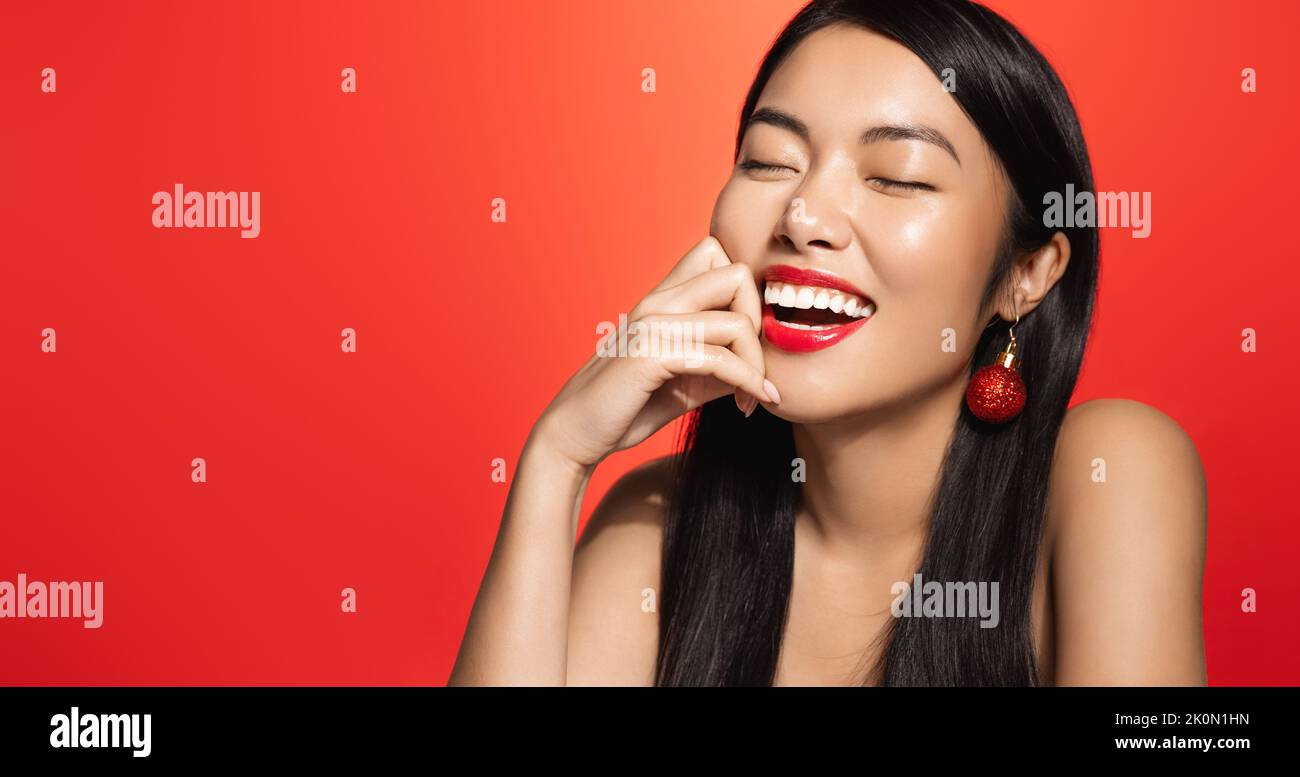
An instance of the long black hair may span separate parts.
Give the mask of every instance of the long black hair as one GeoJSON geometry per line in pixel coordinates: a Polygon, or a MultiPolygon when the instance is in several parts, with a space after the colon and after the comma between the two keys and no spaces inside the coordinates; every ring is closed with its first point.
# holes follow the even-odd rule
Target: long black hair
{"type": "MultiPolygon", "coordinates": [[[[1000,427],[988,427],[963,408],[940,471],[919,572],[926,581],[999,581],[999,627],[983,630],[975,618],[892,618],[878,662],[861,680],[886,685],[1040,685],[1030,621],[1031,593],[1042,535],[1048,479],[1057,436],[1078,375],[1092,315],[1098,268],[1098,241],[1095,227],[1069,227],[1070,258],[1065,273],[1040,304],[1015,327],[1028,403],[1016,419],[1000,427]]],[[[774,682],[792,587],[795,515],[801,498],[790,469],[795,453],[791,424],[759,409],[746,420],[727,398],[706,404],[687,418],[665,520],[656,683],[660,685],[769,685],[774,682]]],[[[1041,53],[1007,21],[981,5],[961,0],[813,0],[792,19],[765,55],[742,110],[736,145],[737,159],[747,122],[766,83],[791,50],[810,33],[833,24],[858,25],[908,46],[941,80],[949,67],[959,80],[953,95],[1000,161],[1012,187],[1001,244],[981,302],[987,307],[1009,278],[1018,252],[1042,247],[1057,230],[1045,226],[1040,216],[1045,193],[1093,190],[1092,172],[1081,128],[1065,87],[1041,53]]],[[[1003,327],[984,328],[969,370],[991,363],[1007,337],[1003,327]]]]}

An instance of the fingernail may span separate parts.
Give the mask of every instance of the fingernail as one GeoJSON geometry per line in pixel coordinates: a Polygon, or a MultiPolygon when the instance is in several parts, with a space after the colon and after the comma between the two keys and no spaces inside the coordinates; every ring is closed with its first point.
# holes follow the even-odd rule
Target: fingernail
{"type": "Polygon", "coordinates": [[[758,402],[757,398],[738,388],[734,394],[736,401],[737,407],[744,416],[748,417],[753,413],[757,406],[758,402]]]}
{"type": "Polygon", "coordinates": [[[770,380],[766,379],[764,381],[764,389],[773,403],[779,404],[781,401],[780,395],[774,384],[770,380]]]}

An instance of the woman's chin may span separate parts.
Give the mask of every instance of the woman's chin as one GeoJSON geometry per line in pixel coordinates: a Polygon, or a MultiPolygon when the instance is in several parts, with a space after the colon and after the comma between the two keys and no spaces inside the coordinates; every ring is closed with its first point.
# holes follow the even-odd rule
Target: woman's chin
{"type": "Polygon", "coordinates": [[[764,404],[769,413],[793,423],[812,423],[833,420],[851,412],[861,403],[863,390],[860,370],[853,370],[818,359],[820,365],[803,356],[793,357],[788,354],[770,355],[765,352],[767,375],[780,393],[780,404],[764,404]]]}
{"type": "Polygon", "coordinates": [[[780,404],[763,403],[764,409],[771,414],[788,422],[800,424],[811,424],[831,422],[852,414],[851,410],[834,403],[819,399],[817,393],[792,391],[788,394],[786,388],[781,388],[782,400],[780,404]]]}

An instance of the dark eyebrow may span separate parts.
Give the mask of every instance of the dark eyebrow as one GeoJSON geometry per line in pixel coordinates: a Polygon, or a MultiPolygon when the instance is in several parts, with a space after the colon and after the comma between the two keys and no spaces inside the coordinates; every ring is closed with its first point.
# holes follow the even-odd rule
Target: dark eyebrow
{"type": "MultiPolygon", "coordinates": [[[[861,134],[859,141],[862,145],[880,141],[903,140],[917,140],[937,146],[950,155],[961,166],[961,161],[952,143],[939,131],[926,125],[902,124],[892,124],[872,127],[861,134]]],[[[766,123],[789,131],[797,135],[806,143],[810,141],[810,134],[806,124],[796,117],[779,109],[768,107],[763,107],[753,111],[746,126],[758,123],[766,123]]]]}

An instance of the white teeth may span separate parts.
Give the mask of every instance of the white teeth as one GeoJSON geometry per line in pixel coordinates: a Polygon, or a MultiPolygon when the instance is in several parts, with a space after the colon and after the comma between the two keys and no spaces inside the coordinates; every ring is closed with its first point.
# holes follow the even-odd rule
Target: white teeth
{"type": "Polygon", "coordinates": [[[766,283],[764,290],[764,300],[766,304],[788,308],[805,309],[828,309],[837,314],[841,313],[854,317],[864,317],[872,315],[875,310],[874,304],[867,303],[857,297],[837,290],[810,286],[802,286],[776,281],[766,283]]]}

